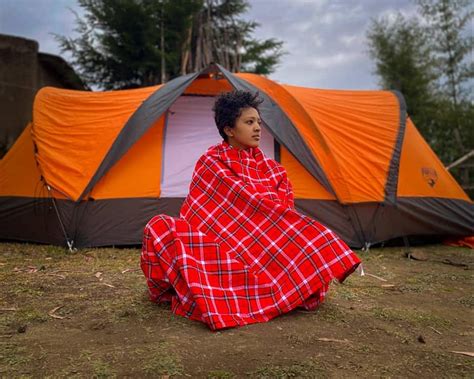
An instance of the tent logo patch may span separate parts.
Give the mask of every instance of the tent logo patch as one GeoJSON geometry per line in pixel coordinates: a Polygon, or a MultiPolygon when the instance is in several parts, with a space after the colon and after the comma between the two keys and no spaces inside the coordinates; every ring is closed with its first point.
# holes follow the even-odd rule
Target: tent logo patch
{"type": "Polygon", "coordinates": [[[432,187],[434,187],[438,179],[438,176],[436,170],[433,168],[428,167],[424,167],[421,169],[424,180],[432,187]]]}

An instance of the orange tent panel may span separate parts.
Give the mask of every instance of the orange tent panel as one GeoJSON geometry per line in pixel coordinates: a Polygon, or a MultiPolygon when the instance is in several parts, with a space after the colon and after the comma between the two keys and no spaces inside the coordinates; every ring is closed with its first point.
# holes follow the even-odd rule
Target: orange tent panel
{"type": "Polygon", "coordinates": [[[160,182],[162,166],[163,138],[165,117],[162,116],[130,149],[104,176],[96,185],[89,196],[95,199],[118,198],[149,197],[160,197],[160,182]]]}
{"type": "Polygon", "coordinates": [[[302,199],[336,200],[335,196],[329,193],[298,161],[285,147],[281,147],[281,162],[287,171],[288,177],[293,187],[294,194],[295,198],[302,199]]]}
{"type": "Polygon", "coordinates": [[[190,86],[186,88],[184,94],[189,95],[211,96],[215,96],[221,93],[231,91],[233,88],[227,80],[223,79],[217,79],[213,77],[207,78],[199,78],[193,81],[190,86]]]}
{"type": "Polygon", "coordinates": [[[408,119],[400,162],[400,170],[398,184],[398,196],[403,197],[430,197],[459,199],[470,201],[466,194],[456,181],[446,169],[442,163],[417,130],[410,119],[408,119]]]}
{"type": "Polygon", "coordinates": [[[47,197],[47,194],[42,189],[40,173],[36,164],[34,154],[34,147],[31,134],[31,123],[25,129],[12,147],[0,162],[0,196],[15,196],[38,197],[47,197]]]}
{"type": "MultiPolygon", "coordinates": [[[[285,87],[301,104],[314,121],[327,144],[330,148],[332,157],[336,163],[336,170],[333,163],[327,164],[326,158],[314,150],[314,154],[319,157],[322,165],[339,198],[342,203],[352,203],[374,201],[383,201],[385,196],[385,186],[399,128],[400,108],[397,98],[393,93],[385,91],[359,91],[319,90],[285,85],[285,87]]],[[[302,131],[306,138],[306,132],[302,131]]]]}
{"type": "Polygon", "coordinates": [[[41,89],[35,99],[33,116],[34,122],[33,133],[38,152],[37,159],[47,183],[57,191],[74,200],[78,198],[103,159],[109,148],[128,119],[145,99],[160,87],[155,86],[140,89],[98,93],[57,89],[49,87],[41,89]]]}

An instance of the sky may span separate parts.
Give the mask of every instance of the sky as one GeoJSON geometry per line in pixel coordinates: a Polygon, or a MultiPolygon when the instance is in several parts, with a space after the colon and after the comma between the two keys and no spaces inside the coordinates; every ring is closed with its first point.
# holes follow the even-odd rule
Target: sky
{"type": "MultiPolygon", "coordinates": [[[[378,79],[374,73],[375,67],[368,53],[366,33],[372,19],[383,17],[393,17],[398,11],[407,16],[415,15],[416,8],[412,0],[249,0],[251,7],[244,17],[258,22],[261,26],[256,30],[255,37],[261,39],[274,38],[284,41],[285,54],[276,70],[270,77],[278,82],[308,87],[343,89],[378,89],[378,79]]],[[[75,0],[0,0],[0,33],[21,36],[38,41],[40,52],[61,55],[54,33],[70,37],[74,35],[75,16],[73,11],[81,13],[81,9],[75,0]]],[[[67,60],[67,55],[62,55],[67,60]]]]}

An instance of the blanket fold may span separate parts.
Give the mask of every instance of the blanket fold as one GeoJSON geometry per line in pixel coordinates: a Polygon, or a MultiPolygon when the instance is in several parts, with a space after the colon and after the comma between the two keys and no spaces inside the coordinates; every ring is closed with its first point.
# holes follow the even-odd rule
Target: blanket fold
{"type": "Polygon", "coordinates": [[[141,267],[146,277],[151,300],[157,302],[171,301],[173,313],[206,323],[213,330],[265,321],[298,307],[314,310],[324,299],[331,280],[343,281],[361,262],[344,242],[329,229],[295,210],[291,185],[282,166],[273,160],[268,158],[257,148],[238,150],[224,142],[210,148],[197,162],[187,198],[183,204],[179,219],[160,214],[149,221],[145,229],[141,259],[141,267]]]}

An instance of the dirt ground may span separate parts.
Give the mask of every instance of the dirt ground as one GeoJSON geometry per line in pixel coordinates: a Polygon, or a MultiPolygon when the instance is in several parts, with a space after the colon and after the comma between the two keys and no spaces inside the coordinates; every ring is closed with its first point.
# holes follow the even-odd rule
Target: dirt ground
{"type": "Polygon", "coordinates": [[[169,306],[158,306],[148,301],[143,274],[138,269],[140,249],[88,249],[70,253],[64,249],[50,246],[2,243],[0,247],[0,278],[2,287],[0,305],[0,377],[164,377],[233,378],[245,377],[268,378],[323,377],[474,377],[474,358],[454,352],[474,352],[473,282],[474,250],[437,245],[411,248],[412,253],[428,260],[416,260],[405,258],[405,248],[382,248],[360,253],[367,276],[352,275],[344,284],[333,284],[326,301],[316,312],[292,311],[267,323],[214,332],[199,323],[172,315],[169,306]]]}

